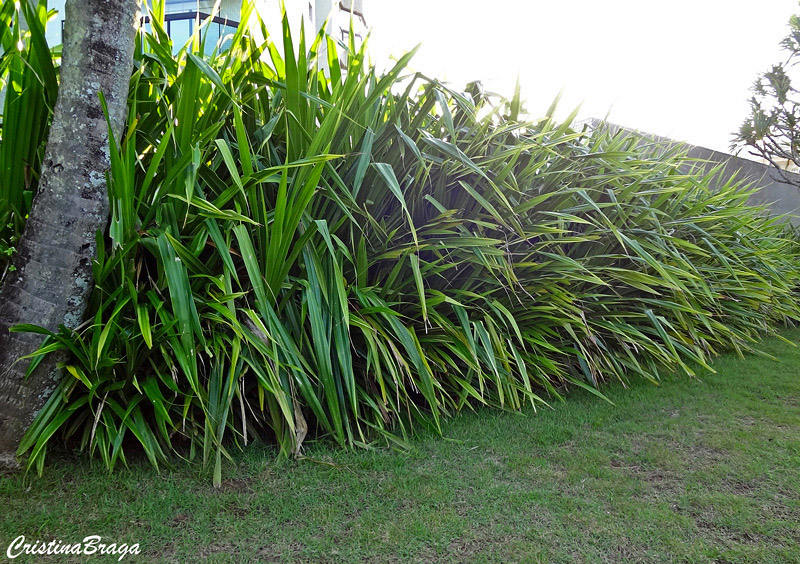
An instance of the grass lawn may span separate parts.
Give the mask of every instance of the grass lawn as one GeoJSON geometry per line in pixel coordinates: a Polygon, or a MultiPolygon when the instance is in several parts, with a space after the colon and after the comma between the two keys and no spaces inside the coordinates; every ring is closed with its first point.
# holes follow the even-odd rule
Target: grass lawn
{"type": "MultiPolygon", "coordinates": [[[[695,379],[667,377],[661,387],[637,381],[629,391],[613,385],[605,389],[614,407],[587,393],[575,393],[565,402],[531,416],[485,411],[461,415],[445,424],[446,440],[428,433],[414,440],[412,452],[337,452],[324,445],[310,445],[307,455],[317,461],[279,462],[268,447],[255,447],[238,456],[221,489],[212,490],[209,479],[198,477],[196,468],[181,465],[156,476],[143,460],[110,476],[99,465],[71,459],[50,459],[42,480],[0,479],[0,561],[6,560],[6,549],[14,537],[75,542],[95,533],[109,542],[141,543],[142,555],[128,555],[122,562],[442,562],[633,562],[800,563],[800,349],[771,338],[761,348],[781,360],[724,356],[713,365],[719,373],[695,379]]],[[[74,561],[103,562],[103,558],[83,556],[74,561]]],[[[42,558],[36,562],[63,562],[63,557],[42,558]]],[[[800,330],[785,335],[800,344],[800,330]]]]}

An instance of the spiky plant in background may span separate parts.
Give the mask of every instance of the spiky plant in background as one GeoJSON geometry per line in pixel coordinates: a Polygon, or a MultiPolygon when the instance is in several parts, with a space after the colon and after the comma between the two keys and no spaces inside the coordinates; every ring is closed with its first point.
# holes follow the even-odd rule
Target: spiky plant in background
{"type": "Polygon", "coordinates": [[[35,10],[28,2],[20,4],[18,10],[15,2],[4,2],[0,8],[0,124],[0,284],[4,277],[25,222],[32,198],[38,184],[38,177],[44,152],[47,133],[58,90],[57,75],[60,58],[60,46],[50,50],[43,34],[48,18],[46,3],[40,3],[35,10]],[[23,16],[31,32],[27,39],[19,21],[23,16]]]}
{"type": "MultiPolygon", "coordinates": [[[[368,65],[364,46],[343,46],[321,32],[308,44],[302,29],[296,42],[284,16],[281,41],[275,42],[246,2],[241,26],[226,52],[203,56],[202,34],[173,57],[160,9],[151,14],[151,31],[140,35],[131,87],[129,126],[119,147],[113,146],[109,187],[112,215],[108,234],[100,234],[90,315],[77,331],[62,330],[31,356],[32,363],[56,350],[69,350],[64,379],[27,434],[19,449],[40,472],[53,437],[71,440],[112,469],[137,444],[157,469],[175,454],[212,465],[214,483],[220,484],[223,457],[256,437],[276,441],[284,455],[297,455],[307,434],[346,447],[402,442],[417,424],[440,430],[442,419],[466,407],[537,408],[576,385],[597,393],[603,380],[657,379],[660,371],[704,369],[719,350],[752,351],[757,338],[800,316],[796,291],[800,262],[800,244],[789,227],[747,204],[748,188],[732,183],[710,191],[712,178],[680,173],[681,153],[644,154],[635,141],[601,130],[575,130],[551,116],[529,122],[520,108],[519,91],[509,100],[482,94],[476,87],[464,92],[405,70],[411,52],[383,75],[368,65]]],[[[41,41],[41,28],[31,26],[32,42],[41,41]]],[[[42,84],[49,97],[55,85],[42,84]]]]}

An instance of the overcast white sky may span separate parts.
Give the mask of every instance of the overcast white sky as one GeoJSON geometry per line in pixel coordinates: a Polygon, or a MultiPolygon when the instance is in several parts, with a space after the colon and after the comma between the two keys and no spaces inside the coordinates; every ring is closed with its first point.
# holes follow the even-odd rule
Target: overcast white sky
{"type": "Polygon", "coordinates": [[[608,112],[613,122],[727,152],[732,133],[746,116],[751,86],[757,75],[786,56],[778,44],[788,31],[787,21],[792,13],[800,13],[797,0],[489,0],[405,0],[398,2],[367,0],[367,18],[372,29],[371,50],[375,59],[401,54],[421,41],[422,46],[411,68],[444,78],[458,86],[475,79],[482,79],[489,89],[511,96],[518,72],[529,112],[534,115],[543,113],[560,90],[564,90],[560,113],[566,114],[582,102],[582,116],[604,117],[608,112]]]}

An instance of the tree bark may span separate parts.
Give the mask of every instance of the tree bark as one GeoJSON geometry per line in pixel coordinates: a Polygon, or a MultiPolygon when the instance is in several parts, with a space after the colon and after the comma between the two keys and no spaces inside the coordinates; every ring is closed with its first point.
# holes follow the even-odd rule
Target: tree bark
{"type": "Polygon", "coordinates": [[[52,354],[25,380],[28,361],[16,361],[41,346],[42,336],[30,333],[10,333],[8,328],[20,323],[31,323],[56,332],[60,323],[73,329],[82,322],[87,299],[92,286],[92,261],[96,251],[96,232],[105,230],[109,212],[105,175],[110,165],[108,129],[99,99],[101,91],[107,102],[113,133],[118,138],[125,121],[136,27],[139,22],[138,0],[66,0],[60,87],[42,167],[39,186],[14,262],[16,270],[9,274],[0,291],[0,470],[19,468],[16,451],[22,436],[62,378],[52,354]]]}

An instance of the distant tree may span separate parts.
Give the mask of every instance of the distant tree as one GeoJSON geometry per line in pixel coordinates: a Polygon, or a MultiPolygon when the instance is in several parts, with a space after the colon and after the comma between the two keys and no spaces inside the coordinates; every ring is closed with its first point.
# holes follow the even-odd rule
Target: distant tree
{"type": "Polygon", "coordinates": [[[773,65],[770,71],[764,73],[757,78],[753,87],[754,94],[750,100],[751,111],[736,134],[731,146],[732,150],[748,150],[751,154],[762,158],[774,166],[781,181],[800,187],[800,183],[786,174],[786,168],[793,165],[800,168],[800,91],[792,84],[792,74],[797,78],[796,67],[800,61],[800,16],[794,15],[789,19],[790,33],[782,42],[782,46],[789,54],[784,62],[773,65]]]}

